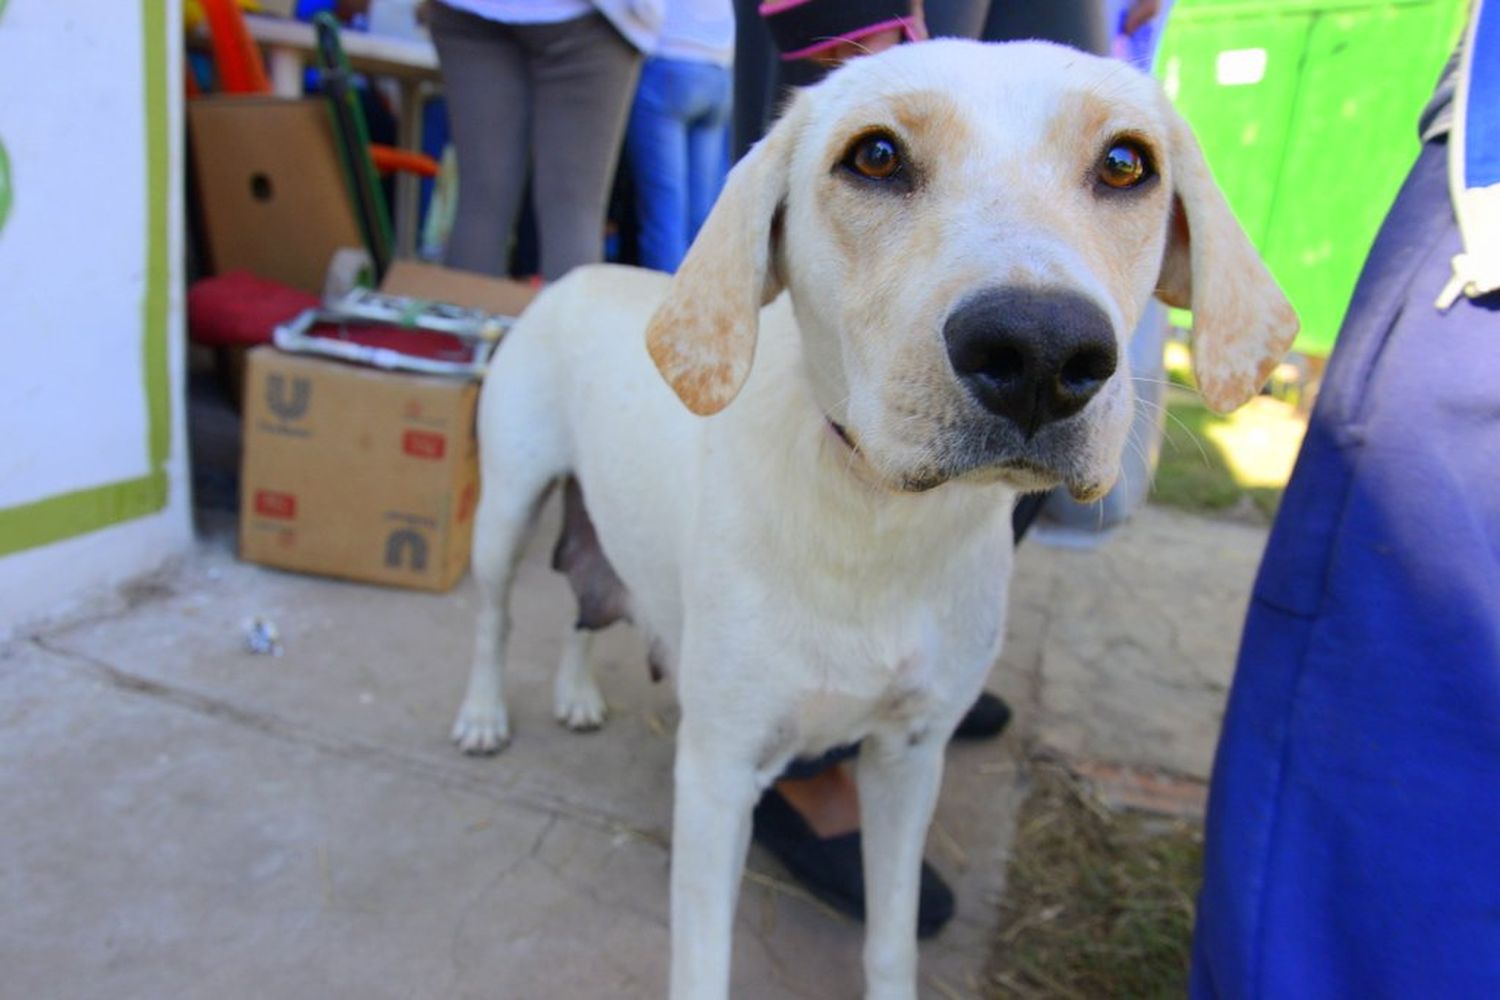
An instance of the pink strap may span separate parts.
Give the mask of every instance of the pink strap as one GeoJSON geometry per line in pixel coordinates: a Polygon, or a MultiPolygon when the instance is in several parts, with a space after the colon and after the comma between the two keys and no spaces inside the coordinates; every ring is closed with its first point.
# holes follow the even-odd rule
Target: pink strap
{"type": "MultiPolygon", "coordinates": [[[[794,51],[783,53],[780,58],[784,61],[791,61],[808,57],[831,49],[845,42],[853,42],[873,34],[896,27],[900,27],[907,41],[915,41],[916,37],[907,18],[894,18],[839,35],[824,39],[812,45],[794,51]]],[[[762,15],[792,8],[811,0],[781,0],[775,6],[777,11],[767,11],[773,4],[768,4],[759,9],[762,15]]]]}

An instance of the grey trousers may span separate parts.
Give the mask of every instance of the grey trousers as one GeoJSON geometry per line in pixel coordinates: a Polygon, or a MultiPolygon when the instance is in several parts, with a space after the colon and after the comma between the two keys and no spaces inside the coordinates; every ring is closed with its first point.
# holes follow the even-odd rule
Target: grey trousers
{"type": "Polygon", "coordinates": [[[459,201],[445,260],[452,267],[494,275],[504,275],[528,173],[531,179],[544,279],[555,280],[576,266],[601,261],[607,201],[643,56],[599,14],[551,24],[506,24],[437,3],[432,4],[430,26],[440,63],[459,171],[459,201]]]}

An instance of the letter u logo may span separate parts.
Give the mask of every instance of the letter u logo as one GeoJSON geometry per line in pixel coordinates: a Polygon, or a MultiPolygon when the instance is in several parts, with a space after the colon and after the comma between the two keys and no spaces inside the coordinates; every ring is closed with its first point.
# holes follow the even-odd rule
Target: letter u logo
{"type": "Polygon", "coordinates": [[[311,387],[308,379],[301,377],[293,377],[289,394],[285,376],[278,374],[272,374],[267,378],[266,403],[270,410],[281,419],[290,421],[298,419],[305,415],[309,404],[311,387]]]}
{"type": "Polygon", "coordinates": [[[424,571],[427,565],[428,551],[427,540],[417,531],[410,529],[398,529],[388,536],[385,551],[385,564],[391,568],[408,568],[418,571],[424,571]]]}

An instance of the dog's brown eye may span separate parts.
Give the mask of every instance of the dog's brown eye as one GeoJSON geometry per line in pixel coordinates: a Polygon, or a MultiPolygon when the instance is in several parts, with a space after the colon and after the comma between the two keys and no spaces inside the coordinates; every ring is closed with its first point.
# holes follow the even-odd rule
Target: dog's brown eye
{"type": "Polygon", "coordinates": [[[875,180],[887,180],[897,175],[901,170],[902,162],[899,150],[895,142],[887,136],[875,135],[859,141],[846,159],[846,165],[862,176],[875,180]]]}
{"type": "Polygon", "coordinates": [[[1113,144],[1105,153],[1099,164],[1098,177],[1104,184],[1116,189],[1129,189],[1137,186],[1150,176],[1150,168],[1145,154],[1135,142],[1120,141],[1113,144]]]}

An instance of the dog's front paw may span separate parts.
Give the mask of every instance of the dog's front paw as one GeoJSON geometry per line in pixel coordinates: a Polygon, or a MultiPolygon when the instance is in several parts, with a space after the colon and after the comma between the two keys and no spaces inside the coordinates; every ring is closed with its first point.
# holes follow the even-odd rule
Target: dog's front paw
{"type": "Polygon", "coordinates": [[[600,728],[607,714],[607,706],[602,694],[591,678],[586,678],[569,685],[559,683],[556,691],[554,713],[558,722],[574,731],[587,731],[600,728]]]}
{"type": "Polygon", "coordinates": [[[466,702],[461,709],[452,731],[452,739],[465,754],[484,755],[498,753],[509,741],[508,720],[503,706],[495,704],[471,704],[466,702]]]}

